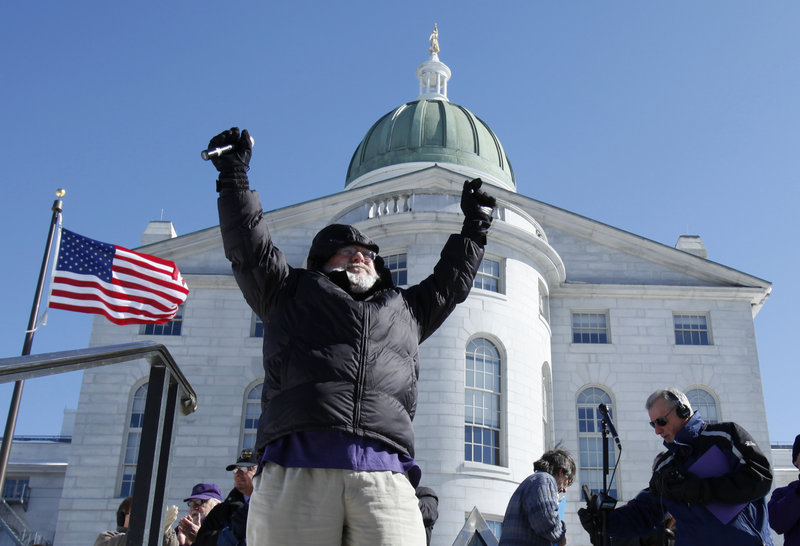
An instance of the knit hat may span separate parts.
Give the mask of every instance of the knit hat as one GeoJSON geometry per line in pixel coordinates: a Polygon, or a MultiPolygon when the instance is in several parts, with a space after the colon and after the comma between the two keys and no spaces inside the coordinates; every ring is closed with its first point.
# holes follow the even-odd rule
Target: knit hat
{"type": "Polygon", "coordinates": [[[340,249],[347,246],[355,245],[360,246],[378,253],[379,246],[353,226],[341,224],[331,224],[322,229],[314,238],[307,259],[307,269],[320,271],[328,260],[340,249]]]}

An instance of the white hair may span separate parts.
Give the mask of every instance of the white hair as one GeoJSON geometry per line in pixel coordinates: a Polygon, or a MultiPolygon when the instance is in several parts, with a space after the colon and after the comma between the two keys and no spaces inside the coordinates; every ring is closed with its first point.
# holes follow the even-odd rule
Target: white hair
{"type": "Polygon", "coordinates": [[[649,411],[658,399],[664,400],[667,408],[677,407],[679,403],[684,405],[689,409],[690,415],[693,411],[691,405],[686,394],[674,387],[664,389],[660,389],[652,393],[648,398],[644,407],[649,411]]]}

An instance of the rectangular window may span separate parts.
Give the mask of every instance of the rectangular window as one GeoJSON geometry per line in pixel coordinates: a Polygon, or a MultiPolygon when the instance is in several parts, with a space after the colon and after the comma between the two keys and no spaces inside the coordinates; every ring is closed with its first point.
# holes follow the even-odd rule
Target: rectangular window
{"type": "Polygon", "coordinates": [[[605,344],[609,343],[609,338],[607,313],[585,312],[572,312],[572,342],[586,344],[605,344]]]}
{"type": "Polygon", "coordinates": [[[183,310],[183,306],[180,306],[174,319],[164,324],[145,324],[141,326],[139,334],[143,335],[153,335],[176,336],[181,336],[181,331],[183,310]]]}
{"type": "Polygon", "coordinates": [[[253,320],[251,326],[251,337],[262,338],[264,337],[264,325],[262,319],[253,313],[253,320]]]}
{"type": "Polygon", "coordinates": [[[398,286],[408,285],[407,274],[407,253],[398,253],[393,255],[382,256],[386,268],[390,270],[394,284],[398,286]]]}
{"type": "Polygon", "coordinates": [[[26,504],[30,494],[29,483],[29,478],[7,478],[3,490],[3,500],[10,504],[26,504]]]}
{"type": "Polygon", "coordinates": [[[675,345],[711,345],[710,340],[707,315],[675,314],[673,316],[674,323],[675,345]]]}
{"type": "Polygon", "coordinates": [[[485,519],[486,523],[490,530],[499,541],[502,534],[502,521],[499,521],[491,519],[485,519]]]}
{"type": "Polygon", "coordinates": [[[500,262],[486,258],[484,258],[481,263],[473,283],[473,287],[494,292],[500,292],[500,262]]]}

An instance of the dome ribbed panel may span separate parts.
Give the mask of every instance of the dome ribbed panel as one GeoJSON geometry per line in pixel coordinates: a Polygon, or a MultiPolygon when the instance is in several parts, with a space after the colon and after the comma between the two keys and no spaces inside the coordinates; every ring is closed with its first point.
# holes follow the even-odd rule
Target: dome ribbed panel
{"type": "Polygon", "coordinates": [[[478,151],[479,155],[488,161],[499,166],[502,170],[504,164],[502,151],[494,134],[479,118],[475,118],[476,120],[477,141],[481,146],[478,151]]]}
{"type": "Polygon", "coordinates": [[[421,113],[419,124],[421,127],[421,146],[426,148],[428,146],[446,148],[447,144],[445,137],[446,131],[446,114],[445,114],[442,101],[426,101],[420,105],[417,110],[421,113]]]}
{"type": "Polygon", "coordinates": [[[457,106],[452,109],[454,114],[451,117],[454,126],[452,147],[456,149],[460,153],[464,152],[474,154],[478,154],[478,141],[475,132],[475,128],[471,113],[460,107],[457,106]]]}
{"type": "Polygon", "coordinates": [[[512,189],[516,188],[513,172],[498,139],[487,125],[468,110],[453,103],[441,100],[420,100],[407,103],[380,118],[367,133],[354,153],[349,166],[345,187],[351,182],[366,174],[384,168],[414,162],[427,162],[445,165],[469,167],[470,172],[479,171],[501,181],[512,189]]]}
{"type": "Polygon", "coordinates": [[[403,150],[414,147],[413,139],[411,138],[414,124],[415,110],[405,105],[394,111],[390,125],[390,138],[382,152],[385,153],[398,150],[403,150]]]}

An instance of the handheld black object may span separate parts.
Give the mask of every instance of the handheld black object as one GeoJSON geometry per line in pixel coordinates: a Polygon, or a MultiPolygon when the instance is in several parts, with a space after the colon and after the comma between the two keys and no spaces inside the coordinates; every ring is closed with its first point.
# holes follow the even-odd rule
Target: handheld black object
{"type": "Polygon", "coordinates": [[[622,449],[621,442],[614,426],[611,418],[609,414],[608,408],[605,403],[601,403],[598,408],[617,446],[620,450],[622,449]]]}
{"type": "MultiPolygon", "coordinates": [[[[205,150],[201,151],[201,158],[206,161],[212,158],[218,157],[227,153],[233,150],[234,146],[231,144],[225,146],[216,148],[212,148],[205,150]]],[[[250,137],[251,147],[254,146],[254,141],[253,137],[250,137]]]]}
{"type": "Polygon", "coordinates": [[[601,546],[608,544],[607,521],[608,513],[614,509],[617,501],[605,492],[592,493],[588,485],[583,483],[582,492],[586,505],[586,509],[582,509],[578,512],[585,530],[590,534],[590,541],[593,546],[601,546]],[[586,516],[586,522],[583,520],[586,516]]]}

